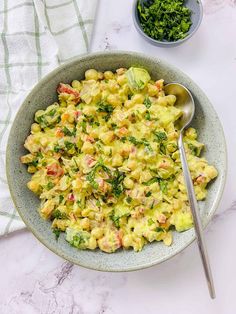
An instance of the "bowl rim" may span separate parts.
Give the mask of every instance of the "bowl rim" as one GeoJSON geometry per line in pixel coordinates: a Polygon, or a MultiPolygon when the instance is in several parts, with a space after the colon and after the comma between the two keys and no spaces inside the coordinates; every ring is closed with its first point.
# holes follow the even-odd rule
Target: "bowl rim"
{"type": "Polygon", "coordinates": [[[200,13],[198,21],[195,27],[185,38],[175,41],[162,41],[154,39],[146,34],[143,30],[143,29],[139,23],[140,22],[138,16],[136,16],[137,10],[137,4],[139,0],[135,0],[133,3],[132,12],[133,20],[135,27],[139,34],[143,36],[147,41],[153,43],[151,44],[157,45],[157,43],[160,47],[174,46],[172,47],[179,45],[184,42],[191,38],[197,31],[200,26],[201,23],[203,18],[203,6],[201,0],[193,0],[196,1],[199,5],[200,9],[200,13]]]}
{"type": "Polygon", "coordinates": [[[183,246],[179,248],[173,253],[157,261],[155,260],[151,262],[146,262],[141,265],[135,266],[131,266],[126,268],[122,267],[114,269],[105,268],[103,265],[95,267],[87,266],[86,263],[83,263],[71,257],[54,247],[54,245],[48,242],[45,242],[43,238],[38,235],[37,232],[31,224],[25,219],[23,214],[17,205],[17,197],[15,197],[13,188],[10,183],[14,180],[10,175],[10,161],[9,163],[11,152],[11,139],[14,135],[14,125],[17,119],[26,108],[27,108],[30,97],[34,94],[36,90],[57,74],[57,72],[68,66],[79,62],[83,59],[90,58],[95,58],[99,56],[109,55],[118,56],[127,54],[142,58],[148,59],[156,63],[161,62],[163,66],[167,66],[180,73],[194,83],[201,91],[209,102],[210,105],[215,113],[218,124],[218,128],[220,129],[222,136],[222,141],[225,151],[222,170],[223,174],[221,178],[221,182],[215,199],[211,207],[212,209],[205,219],[203,226],[204,230],[211,220],[217,209],[221,200],[225,186],[228,166],[227,147],[223,128],[219,118],[213,106],[206,95],[190,77],[182,71],[176,67],[162,59],[142,53],[130,51],[116,50],[117,51],[97,52],[81,55],[68,62],[62,64],[51,71],[36,84],[25,98],[16,114],[12,124],[7,143],[6,156],[6,174],[11,198],[12,198],[14,205],[27,228],[44,246],[57,255],[74,264],[93,270],[111,272],[124,272],[140,270],[154,266],[172,258],[188,247],[197,238],[194,234],[183,246]]]}

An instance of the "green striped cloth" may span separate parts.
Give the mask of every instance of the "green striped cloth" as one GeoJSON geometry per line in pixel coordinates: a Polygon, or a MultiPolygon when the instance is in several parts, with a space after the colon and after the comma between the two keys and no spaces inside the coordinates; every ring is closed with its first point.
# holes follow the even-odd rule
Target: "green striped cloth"
{"type": "Polygon", "coordinates": [[[97,0],[0,0],[0,59],[0,236],[6,235],[10,232],[24,228],[24,225],[19,216],[11,200],[6,179],[5,168],[5,154],[7,139],[13,119],[23,100],[34,84],[39,80],[47,73],[61,63],[67,61],[80,54],[88,52],[94,18],[97,4],[97,0]]]}

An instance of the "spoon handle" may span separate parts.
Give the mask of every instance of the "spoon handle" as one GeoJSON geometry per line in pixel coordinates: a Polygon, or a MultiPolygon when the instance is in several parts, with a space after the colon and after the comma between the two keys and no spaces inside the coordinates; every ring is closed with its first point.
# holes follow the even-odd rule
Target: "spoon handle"
{"type": "Polygon", "coordinates": [[[192,180],[187,162],[183,141],[183,136],[181,131],[179,138],[178,144],[182,166],[183,173],[187,190],[188,197],[193,218],[196,236],[201,258],[203,265],[206,278],[210,295],[213,300],[215,297],[215,292],[213,280],[210,265],[203,233],[202,223],[201,222],[199,209],[195,194],[192,180]]]}

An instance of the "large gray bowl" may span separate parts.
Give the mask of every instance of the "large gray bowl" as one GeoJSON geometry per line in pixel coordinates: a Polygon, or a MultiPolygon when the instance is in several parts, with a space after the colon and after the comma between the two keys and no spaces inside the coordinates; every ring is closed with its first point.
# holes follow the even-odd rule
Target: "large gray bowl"
{"type": "MultiPolygon", "coordinates": [[[[162,41],[156,40],[150,37],[144,32],[140,22],[139,16],[138,15],[137,4],[139,0],[135,0],[133,4],[133,19],[136,29],[142,37],[150,43],[156,46],[161,47],[169,48],[178,46],[183,43],[189,39],[195,34],[199,27],[201,23],[203,15],[203,8],[202,4],[200,0],[186,0],[185,2],[185,6],[189,8],[192,12],[191,17],[192,24],[185,38],[175,41],[162,41]]],[[[144,3],[148,1],[149,0],[142,0],[140,1],[144,3]]]]}
{"type": "Polygon", "coordinates": [[[204,156],[217,167],[219,174],[217,178],[209,187],[209,193],[206,201],[200,203],[204,227],[209,222],[215,211],[221,197],[224,185],[226,172],[226,146],[222,127],[214,109],[205,95],[197,85],[185,74],[171,65],[159,59],[132,52],[111,52],[107,53],[96,53],[80,57],[59,67],[50,73],[35,86],[22,105],[13,123],[8,142],[6,160],[8,181],[12,198],[19,213],[26,225],[39,240],[52,251],[64,258],[76,264],[93,269],[107,271],[129,271],[148,267],[164,261],[186,248],[195,238],[193,229],[180,233],[174,233],[174,241],[172,246],[166,247],[160,241],[145,246],[142,252],[136,253],[131,250],[121,250],[113,254],[109,254],[99,251],[80,251],[70,246],[65,240],[63,233],[57,242],[48,222],[41,219],[38,213],[39,200],[25,185],[30,179],[31,175],[27,173],[26,166],[20,163],[20,156],[26,154],[23,144],[30,131],[30,127],[33,122],[34,114],[37,110],[45,108],[57,99],[56,89],[59,82],[69,83],[74,79],[83,80],[85,70],[95,68],[101,71],[108,70],[114,70],[120,67],[141,66],[146,68],[154,79],[162,78],[167,82],[176,81],[186,86],[192,92],[196,102],[196,113],[193,125],[199,131],[199,139],[206,144],[206,150],[204,156]]]}

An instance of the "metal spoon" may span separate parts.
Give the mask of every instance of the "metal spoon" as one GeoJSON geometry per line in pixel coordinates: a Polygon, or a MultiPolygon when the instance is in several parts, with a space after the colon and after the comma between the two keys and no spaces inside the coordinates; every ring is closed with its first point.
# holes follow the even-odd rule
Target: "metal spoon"
{"type": "Polygon", "coordinates": [[[187,161],[183,140],[183,132],[185,128],[189,126],[194,116],[195,110],[195,105],[194,100],[189,90],[184,86],[178,83],[170,83],[165,86],[165,91],[166,95],[176,95],[176,101],[175,106],[182,110],[183,114],[176,124],[180,131],[180,133],[178,141],[178,145],[186,187],[194,224],[196,236],[201,258],[203,265],[205,274],[207,281],[209,292],[212,299],[216,298],[215,297],[215,292],[213,280],[206,246],[204,238],[202,225],[200,217],[200,213],[195,194],[193,184],[188,166],[187,161]]]}

